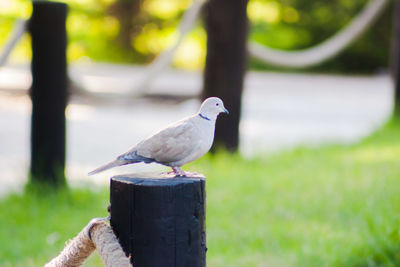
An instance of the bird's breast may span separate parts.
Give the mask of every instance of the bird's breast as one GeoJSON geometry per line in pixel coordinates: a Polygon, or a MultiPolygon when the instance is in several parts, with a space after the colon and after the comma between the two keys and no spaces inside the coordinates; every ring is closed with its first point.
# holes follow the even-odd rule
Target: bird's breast
{"type": "Polygon", "coordinates": [[[199,152],[200,156],[201,156],[208,152],[210,149],[213,143],[214,138],[215,124],[212,125],[207,127],[203,127],[198,131],[200,131],[201,141],[202,144],[199,152]]]}

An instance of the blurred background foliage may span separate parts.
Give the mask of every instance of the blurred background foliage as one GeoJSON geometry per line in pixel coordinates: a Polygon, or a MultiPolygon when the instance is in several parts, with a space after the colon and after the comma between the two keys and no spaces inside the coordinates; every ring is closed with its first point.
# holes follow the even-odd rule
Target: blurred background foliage
{"type": "MultiPolygon", "coordinates": [[[[70,11],[67,26],[69,37],[68,55],[70,62],[90,60],[115,63],[138,64],[148,64],[161,52],[172,45],[178,39],[177,27],[185,11],[191,4],[191,0],[69,0],[70,11]]],[[[327,1],[293,0],[250,0],[248,6],[248,14],[250,22],[249,38],[267,46],[287,50],[303,49],[322,42],[334,34],[356,16],[368,1],[364,0],[331,0],[327,1]]],[[[369,31],[336,58],[305,71],[352,73],[369,73],[380,72],[388,67],[390,46],[392,6],[389,6],[369,31]]],[[[206,52],[206,34],[203,23],[200,19],[196,26],[185,38],[174,57],[173,66],[178,68],[193,69],[203,69],[206,52]]],[[[0,44],[4,44],[16,18],[29,18],[31,11],[31,5],[29,0],[0,0],[0,44]]],[[[13,60],[21,61],[30,56],[29,39],[27,35],[13,54],[13,60]]],[[[250,69],[269,70],[283,70],[260,62],[250,58],[249,65],[250,69]]]]}

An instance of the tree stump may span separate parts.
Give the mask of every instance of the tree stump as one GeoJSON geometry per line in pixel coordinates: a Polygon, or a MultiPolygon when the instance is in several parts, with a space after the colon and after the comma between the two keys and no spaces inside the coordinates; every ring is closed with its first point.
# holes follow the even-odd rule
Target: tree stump
{"type": "Polygon", "coordinates": [[[131,262],[135,267],[168,266],[174,266],[201,267],[206,266],[206,243],[205,220],[205,177],[199,174],[192,174],[188,177],[175,177],[168,174],[144,173],[115,176],[111,178],[110,200],[111,204],[111,225],[120,243],[126,254],[131,256],[131,262]]]}

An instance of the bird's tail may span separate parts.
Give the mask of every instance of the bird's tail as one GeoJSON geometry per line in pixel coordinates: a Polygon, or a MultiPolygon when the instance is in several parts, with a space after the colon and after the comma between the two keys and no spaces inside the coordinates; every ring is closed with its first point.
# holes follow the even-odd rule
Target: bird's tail
{"type": "Polygon", "coordinates": [[[105,164],[88,173],[89,176],[99,173],[114,167],[120,166],[125,164],[127,163],[123,161],[118,159],[115,159],[115,160],[105,164]]]}

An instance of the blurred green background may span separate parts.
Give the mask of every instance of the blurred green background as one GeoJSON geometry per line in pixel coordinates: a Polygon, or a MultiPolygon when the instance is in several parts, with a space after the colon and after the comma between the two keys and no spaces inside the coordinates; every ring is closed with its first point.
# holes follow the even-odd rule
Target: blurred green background
{"type": "MultiPolygon", "coordinates": [[[[68,55],[70,62],[90,60],[106,62],[132,64],[148,64],[162,51],[172,45],[178,36],[176,29],[186,8],[191,4],[191,0],[144,0],[139,7],[137,1],[127,0],[67,0],[70,10],[67,26],[69,37],[68,55]]],[[[289,0],[276,1],[272,0],[250,0],[248,6],[250,25],[249,39],[271,47],[287,50],[303,49],[317,44],[333,35],[355,17],[368,1],[362,0],[337,0],[323,1],[289,0]]],[[[333,59],[320,65],[302,71],[334,72],[341,73],[374,73],[387,69],[391,34],[392,6],[390,5],[368,31],[341,54],[333,59]]],[[[185,38],[175,55],[173,61],[173,67],[188,69],[203,69],[206,52],[206,33],[201,19],[196,26],[185,38]]],[[[29,18],[31,11],[31,3],[27,0],[0,1],[0,45],[5,42],[15,20],[20,17],[29,18]]],[[[22,61],[30,57],[29,39],[20,43],[12,57],[13,61],[22,61]]],[[[249,65],[250,69],[269,70],[282,70],[250,58],[249,65]]]]}

